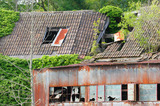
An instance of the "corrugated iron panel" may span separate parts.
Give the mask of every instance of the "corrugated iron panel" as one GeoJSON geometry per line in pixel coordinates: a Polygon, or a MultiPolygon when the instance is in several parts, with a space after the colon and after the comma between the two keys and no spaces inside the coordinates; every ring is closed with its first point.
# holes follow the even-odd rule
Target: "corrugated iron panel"
{"type": "MultiPolygon", "coordinates": [[[[111,64],[95,65],[97,64],[91,65],[76,65],[54,68],[44,69],[40,70],[42,71],[34,70],[34,74],[35,76],[34,80],[35,86],[34,84],[35,90],[35,101],[40,100],[40,105],[45,105],[49,103],[49,87],[70,86],[84,86],[105,85],[116,85],[132,83],[137,84],[155,84],[160,83],[159,76],[160,78],[160,68],[159,63],[149,64],[145,64],[138,63],[134,64],[119,64],[113,65],[115,64],[111,64]]],[[[101,106],[110,105],[126,105],[130,106],[130,104],[135,105],[141,105],[143,104],[145,106],[150,104],[154,105],[158,102],[144,102],[146,103],[140,102],[133,102],[135,103],[129,102],[108,102],[102,103],[104,102],[98,103],[87,103],[88,98],[89,100],[89,96],[87,93],[89,89],[87,88],[89,87],[85,87],[85,91],[86,89],[85,95],[87,95],[86,101],[85,103],[81,103],[79,104],[78,105],[84,105],[88,106],[93,105],[101,106]]],[[[69,105],[73,103],[67,103],[69,104],[64,103],[63,105],[69,105]]],[[[97,93],[99,91],[96,91],[96,95],[97,93]]],[[[72,105],[77,105],[78,104],[75,104],[72,105]]],[[[159,101],[158,104],[160,104],[159,101]]]]}

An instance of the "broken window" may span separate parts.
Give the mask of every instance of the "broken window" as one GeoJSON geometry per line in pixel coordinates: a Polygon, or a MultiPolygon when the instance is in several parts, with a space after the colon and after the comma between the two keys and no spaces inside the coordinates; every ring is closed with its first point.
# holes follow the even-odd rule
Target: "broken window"
{"type": "Polygon", "coordinates": [[[81,86],[80,88],[80,92],[81,96],[80,94],[80,100],[81,102],[85,102],[85,86],[81,86]]]}
{"type": "Polygon", "coordinates": [[[72,87],[63,87],[63,88],[62,92],[63,90],[62,97],[62,102],[69,102],[70,101],[71,95],[72,87]]]}
{"type": "Polygon", "coordinates": [[[68,27],[47,27],[46,30],[43,40],[42,44],[47,44],[52,43],[52,46],[61,46],[61,45],[63,42],[65,38],[68,31],[68,27]]]}
{"type": "Polygon", "coordinates": [[[51,103],[60,102],[81,102],[79,101],[84,102],[85,100],[85,87],[50,87],[49,96],[50,94],[49,98],[49,102],[51,103]]]}
{"type": "Polygon", "coordinates": [[[127,97],[128,93],[128,88],[127,84],[122,84],[122,100],[127,100],[128,99],[128,95],[127,97]]]}
{"type": "Polygon", "coordinates": [[[51,87],[50,88],[50,102],[62,102],[62,96],[63,90],[62,92],[62,87],[53,87],[55,88],[51,87]]]}
{"type": "Polygon", "coordinates": [[[98,102],[104,101],[104,85],[99,85],[98,88],[98,102]]]}
{"type": "Polygon", "coordinates": [[[72,87],[72,93],[71,102],[79,102],[80,100],[80,87],[72,87]]]}
{"type": "Polygon", "coordinates": [[[60,28],[53,27],[51,28],[47,27],[46,30],[43,40],[43,43],[41,44],[45,44],[52,43],[55,38],[56,37],[58,32],[60,28]]]}
{"type": "Polygon", "coordinates": [[[140,84],[139,87],[139,93],[140,91],[139,100],[142,101],[156,101],[157,99],[157,95],[156,97],[157,93],[156,95],[157,91],[156,93],[157,89],[156,91],[157,85],[155,84],[140,84]]]}
{"type": "Polygon", "coordinates": [[[121,101],[121,85],[106,85],[105,88],[105,101],[121,101]]]}
{"type": "Polygon", "coordinates": [[[97,97],[96,92],[96,86],[89,86],[89,101],[96,101],[96,95],[97,97]]]}

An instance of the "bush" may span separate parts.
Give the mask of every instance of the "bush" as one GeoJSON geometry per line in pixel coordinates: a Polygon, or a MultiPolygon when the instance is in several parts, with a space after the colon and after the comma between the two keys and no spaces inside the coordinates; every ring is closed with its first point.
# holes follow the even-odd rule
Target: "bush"
{"type": "MultiPolygon", "coordinates": [[[[29,64],[29,60],[16,58],[11,57],[2,55],[0,54],[0,91],[0,105],[15,105],[19,104],[16,102],[19,102],[20,103],[25,101],[26,99],[26,98],[30,98],[30,79],[29,64]],[[15,94],[16,97],[21,97],[16,99],[18,100],[17,101],[13,98],[14,94],[15,94]],[[22,85],[24,86],[21,86],[22,85]],[[14,89],[14,92],[13,91],[14,89]]],[[[49,67],[62,66],[66,65],[75,64],[79,63],[85,59],[90,59],[90,57],[88,56],[83,59],[79,59],[77,54],[74,54],[70,55],[50,56],[43,56],[42,58],[34,59],[33,60],[33,67],[34,69],[41,68],[49,67]]],[[[26,102],[30,102],[30,99],[28,99],[26,102]]]]}
{"type": "Polygon", "coordinates": [[[7,35],[11,34],[15,25],[15,21],[16,23],[19,19],[19,12],[16,12],[8,10],[0,9],[0,38],[7,35]]]}
{"type": "Polygon", "coordinates": [[[121,8],[113,6],[109,6],[111,5],[107,6],[106,6],[99,10],[99,12],[104,14],[110,18],[110,23],[108,28],[107,29],[107,33],[115,33],[119,31],[120,29],[120,27],[118,27],[118,23],[120,22],[121,18],[123,12],[121,8]]]}

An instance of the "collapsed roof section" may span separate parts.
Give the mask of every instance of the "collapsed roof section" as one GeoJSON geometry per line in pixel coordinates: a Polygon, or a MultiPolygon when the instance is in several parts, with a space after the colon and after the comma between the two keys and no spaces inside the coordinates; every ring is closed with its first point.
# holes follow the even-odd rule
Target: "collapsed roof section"
{"type": "Polygon", "coordinates": [[[16,24],[16,28],[15,26],[14,30],[11,35],[8,36],[3,38],[3,42],[1,42],[1,48],[0,52],[4,54],[5,55],[13,56],[20,55],[29,55],[30,51],[30,45],[31,27],[32,21],[33,23],[33,40],[34,38],[33,47],[33,54],[36,55],[52,55],[52,53],[56,51],[58,55],[59,54],[76,54],[85,55],[90,52],[91,47],[93,40],[93,32],[94,34],[93,27],[93,22],[98,20],[100,17],[100,21],[99,30],[102,31],[104,26],[106,22],[106,16],[101,14],[101,13],[90,11],[65,11],[63,12],[34,12],[33,14],[33,18],[31,18],[31,13],[20,13],[20,19],[16,24]],[[61,46],[51,46],[51,45],[58,34],[59,30],[64,27],[68,28],[67,31],[61,40],[61,46]],[[44,43],[45,38],[52,41],[48,41],[44,43]],[[51,29],[51,31],[47,32],[46,28],[51,29]],[[54,33],[54,37],[50,36],[54,33]],[[49,36],[47,37],[44,36],[49,36]]]}
{"type": "MultiPolygon", "coordinates": [[[[160,23],[159,25],[160,21],[159,14],[158,15],[154,15],[151,13],[153,13],[159,10],[160,9],[156,9],[154,10],[150,7],[144,7],[139,11],[140,13],[140,15],[138,14],[139,16],[142,15],[142,13],[144,14],[141,18],[142,21],[141,22],[142,28],[139,24],[138,27],[133,28],[133,29],[128,35],[126,40],[125,38],[125,43],[122,41],[112,42],[111,44],[107,45],[107,47],[104,51],[103,53],[100,53],[95,57],[100,59],[103,58],[123,58],[136,57],[140,57],[144,52],[148,52],[149,50],[147,49],[156,49],[153,54],[160,51],[160,33],[159,35],[160,23]],[[149,14],[148,16],[146,15],[145,14],[149,14]],[[152,17],[150,16],[152,15],[152,17]],[[148,47],[145,47],[146,46],[148,47]]],[[[138,17],[137,20],[139,19],[138,17]]]]}
{"type": "Polygon", "coordinates": [[[103,53],[99,53],[96,57],[97,58],[117,58],[132,57],[136,57],[140,56],[143,50],[143,48],[139,46],[139,45],[136,41],[130,40],[126,41],[128,42],[123,43],[123,41],[121,41],[115,42],[109,45],[108,46],[103,53]]]}

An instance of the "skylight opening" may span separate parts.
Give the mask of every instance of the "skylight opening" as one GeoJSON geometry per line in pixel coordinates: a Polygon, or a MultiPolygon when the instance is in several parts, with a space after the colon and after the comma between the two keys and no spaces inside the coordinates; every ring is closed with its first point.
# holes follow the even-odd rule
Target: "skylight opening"
{"type": "Polygon", "coordinates": [[[61,45],[63,42],[67,34],[69,28],[67,27],[47,27],[46,30],[43,40],[42,44],[51,44],[53,46],[61,46],[61,45]]]}

